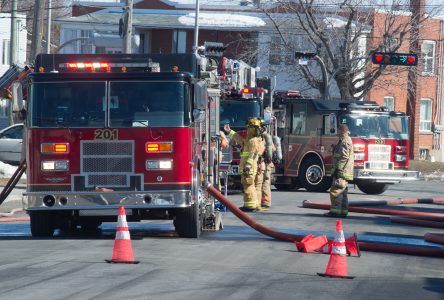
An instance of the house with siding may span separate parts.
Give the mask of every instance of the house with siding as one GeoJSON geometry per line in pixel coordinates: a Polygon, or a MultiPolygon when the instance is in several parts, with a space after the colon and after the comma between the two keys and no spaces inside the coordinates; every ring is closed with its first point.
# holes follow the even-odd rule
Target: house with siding
{"type": "MultiPolygon", "coordinates": [[[[259,77],[274,77],[280,89],[294,89],[303,90],[305,95],[318,96],[318,91],[308,87],[304,80],[296,79],[291,71],[294,64],[293,51],[311,51],[310,44],[303,34],[294,34],[290,49],[284,48],[271,20],[257,8],[258,1],[217,1],[201,0],[199,35],[199,46],[206,41],[221,42],[227,45],[226,57],[241,58],[254,66],[260,66],[259,77]]],[[[444,161],[442,145],[442,124],[443,78],[439,71],[443,69],[442,51],[443,53],[443,21],[438,18],[429,18],[420,29],[420,61],[415,82],[415,97],[411,99],[407,90],[408,80],[408,70],[394,67],[393,71],[381,77],[375,84],[373,89],[365,96],[365,100],[373,100],[394,110],[408,112],[411,120],[411,157],[415,159],[432,159],[444,161]]],[[[183,53],[193,51],[195,1],[163,0],[142,0],[134,2],[133,23],[133,53],[183,53]]],[[[74,3],[72,17],[58,19],[61,29],[61,44],[65,45],[58,53],[121,53],[123,41],[119,36],[119,21],[122,16],[122,3],[90,3],[86,5],[79,1],[74,3]]],[[[386,16],[384,12],[375,10],[366,31],[359,38],[359,53],[368,53],[368,49],[375,49],[379,39],[383,37],[382,31],[386,16]]],[[[410,22],[410,14],[400,13],[397,22],[410,22]]],[[[333,81],[329,90],[332,97],[339,96],[333,81]]],[[[407,53],[411,51],[407,43],[397,51],[407,53]]],[[[292,32],[298,32],[298,28],[292,28],[292,32]]],[[[341,20],[333,22],[339,24],[341,20]]]]}
{"type": "MultiPolygon", "coordinates": [[[[0,77],[10,68],[10,49],[11,27],[11,14],[7,13],[0,13],[0,77]]],[[[21,14],[17,14],[16,24],[17,28],[17,54],[16,56],[18,65],[24,65],[26,61],[27,36],[26,23],[26,16],[21,14]]],[[[0,98],[0,129],[9,126],[9,100],[0,98]]]]}

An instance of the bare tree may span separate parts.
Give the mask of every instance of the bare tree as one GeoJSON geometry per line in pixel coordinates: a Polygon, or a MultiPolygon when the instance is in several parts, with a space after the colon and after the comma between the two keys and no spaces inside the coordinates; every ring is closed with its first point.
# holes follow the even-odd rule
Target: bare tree
{"type": "MultiPolygon", "coordinates": [[[[323,2],[312,0],[277,0],[273,6],[263,8],[263,12],[268,16],[275,28],[275,35],[280,41],[280,45],[276,46],[276,41],[270,45],[270,52],[275,46],[280,48],[288,55],[293,55],[294,51],[301,51],[316,52],[325,63],[330,83],[334,79],[342,99],[360,99],[366,95],[381,75],[393,72],[405,74],[406,67],[380,66],[376,67],[371,65],[369,58],[372,51],[408,52],[410,42],[416,39],[410,36],[411,30],[410,16],[407,11],[399,10],[406,1],[397,0],[380,3],[376,6],[374,1],[354,0],[323,2]]],[[[292,71],[296,79],[305,80],[308,87],[319,90],[321,94],[325,95],[323,79],[319,72],[319,68],[311,64],[307,66],[294,64],[290,64],[285,71],[292,71]]],[[[423,23],[425,18],[418,22],[423,23]]],[[[389,84],[396,84],[396,81],[389,84]]]]}

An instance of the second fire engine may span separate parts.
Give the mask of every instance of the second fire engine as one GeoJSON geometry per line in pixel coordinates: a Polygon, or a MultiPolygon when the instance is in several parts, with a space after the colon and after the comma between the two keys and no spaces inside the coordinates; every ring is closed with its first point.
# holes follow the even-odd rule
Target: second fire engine
{"type": "Polygon", "coordinates": [[[290,190],[302,187],[309,191],[325,191],[331,186],[332,148],[337,142],[337,130],[338,124],[347,124],[349,128],[354,147],[354,159],[355,163],[353,183],[357,185],[360,190],[368,194],[381,194],[387,189],[389,185],[403,181],[416,180],[420,177],[418,172],[408,170],[409,150],[408,118],[405,113],[389,111],[373,102],[369,101],[344,101],[313,99],[302,98],[299,92],[285,91],[276,91],[274,99],[273,108],[276,119],[275,129],[277,134],[282,139],[283,155],[283,161],[277,167],[274,175],[275,187],[280,190],[290,190]]]}

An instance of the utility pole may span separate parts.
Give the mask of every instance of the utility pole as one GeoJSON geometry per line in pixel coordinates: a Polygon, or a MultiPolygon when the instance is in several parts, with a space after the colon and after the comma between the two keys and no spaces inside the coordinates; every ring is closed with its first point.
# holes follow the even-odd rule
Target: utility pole
{"type": "Polygon", "coordinates": [[[132,35],[132,24],[133,4],[133,0],[126,0],[125,14],[124,21],[125,19],[124,32],[124,39],[123,52],[126,53],[132,53],[132,47],[131,43],[132,35]]]}
{"type": "Polygon", "coordinates": [[[42,42],[43,16],[43,12],[44,8],[45,0],[35,0],[34,13],[33,27],[32,36],[31,50],[30,53],[29,61],[32,62],[34,61],[37,54],[41,53],[42,47],[41,40],[42,42]]]}
{"type": "MultiPolygon", "coordinates": [[[[410,118],[410,141],[411,139],[410,156],[413,159],[419,159],[419,134],[420,112],[420,102],[418,97],[421,93],[418,83],[417,67],[409,67],[407,89],[408,87],[407,98],[408,103],[407,108],[410,118]]],[[[410,53],[420,53],[419,39],[420,31],[420,22],[422,17],[423,19],[425,12],[425,0],[410,0],[410,9],[412,13],[410,23],[411,21],[410,42],[410,53]]]]}
{"type": "Polygon", "coordinates": [[[17,0],[12,0],[11,3],[11,21],[10,42],[10,51],[9,62],[10,66],[11,66],[17,63],[17,0]]]}
{"type": "Polygon", "coordinates": [[[194,45],[193,50],[196,51],[197,51],[198,47],[198,42],[199,24],[199,20],[198,22],[199,16],[199,9],[200,11],[199,4],[199,0],[196,0],[195,16],[195,20],[194,37],[194,45]]]}
{"type": "Polygon", "coordinates": [[[51,0],[47,0],[48,2],[47,20],[47,24],[46,25],[47,28],[46,33],[47,31],[46,38],[46,53],[51,53],[51,46],[50,48],[51,42],[51,21],[52,13],[51,15],[52,9],[52,5],[51,0]]]}

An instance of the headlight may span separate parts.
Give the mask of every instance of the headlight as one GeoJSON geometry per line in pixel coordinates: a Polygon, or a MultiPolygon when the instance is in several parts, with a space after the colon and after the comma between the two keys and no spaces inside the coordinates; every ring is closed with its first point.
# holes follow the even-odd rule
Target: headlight
{"type": "Polygon", "coordinates": [[[395,161],[402,162],[402,161],[406,161],[406,155],[395,155],[395,161]]]}
{"type": "Polygon", "coordinates": [[[172,160],[147,160],[146,163],[146,169],[149,170],[168,170],[172,169],[172,160]]]}
{"type": "Polygon", "coordinates": [[[45,171],[65,171],[69,170],[69,161],[67,160],[55,160],[51,161],[42,161],[42,170],[45,171]]]}
{"type": "Polygon", "coordinates": [[[365,158],[365,153],[355,153],[354,156],[354,160],[364,160],[365,158]]]}

